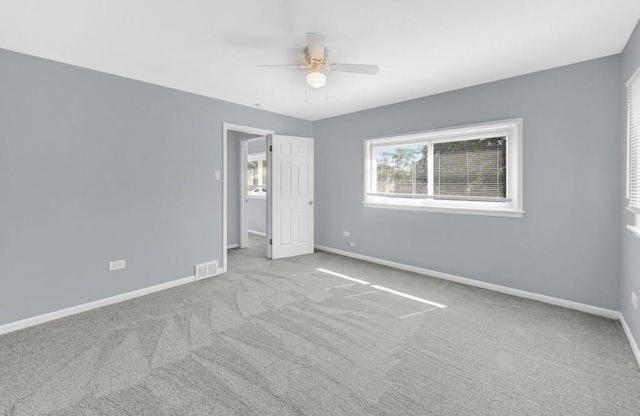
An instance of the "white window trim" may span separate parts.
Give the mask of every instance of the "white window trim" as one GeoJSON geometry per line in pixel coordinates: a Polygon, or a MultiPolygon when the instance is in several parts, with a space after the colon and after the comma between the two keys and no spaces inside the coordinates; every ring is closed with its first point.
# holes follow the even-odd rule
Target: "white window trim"
{"type": "MultiPolygon", "coordinates": [[[[640,239],[640,209],[631,205],[630,200],[630,178],[631,174],[630,170],[631,164],[631,156],[629,152],[631,140],[630,128],[631,120],[629,108],[627,106],[627,165],[626,188],[626,196],[628,204],[626,209],[634,214],[635,222],[634,220],[634,225],[626,225],[627,229],[634,233],[640,239]]],[[[631,77],[626,84],[627,89],[635,82],[640,82],[640,66],[631,77]]]]}
{"type": "Polygon", "coordinates": [[[635,218],[635,224],[633,225],[626,225],[627,229],[634,233],[639,239],[640,237],[640,210],[630,206],[627,206],[627,210],[633,213],[635,218]]]}
{"type": "Polygon", "coordinates": [[[431,130],[406,134],[373,138],[367,138],[363,140],[364,155],[364,184],[362,205],[366,207],[442,213],[509,217],[516,218],[522,218],[524,214],[523,205],[523,118],[517,118],[498,121],[431,130]],[[507,195],[510,200],[505,209],[505,203],[497,202],[451,201],[428,199],[411,199],[380,197],[370,195],[369,188],[371,169],[372,147],[381,145],[398,143],[434,141],[460,140],[460,138],[471,139],[475,137],[487,137],[487,134],[499,134],[507,137],[507,195]]]}
{"type": "MultiPolygon", "coordinates": [[[[262,153],[255,153],[247,155],[247,160],[248,162],[265,160],[265,165],[267,160],[266,152],[262,153]]],[[[258,174],[259,182],[257,186],[267,186],[261,183],[262,173],[262,165],[260,164],[258,168],[258,174]]],[[[266,199],[266,193],[263,195],[257,195],[249,194],[247,195],[249,199],[266,199]]]]}

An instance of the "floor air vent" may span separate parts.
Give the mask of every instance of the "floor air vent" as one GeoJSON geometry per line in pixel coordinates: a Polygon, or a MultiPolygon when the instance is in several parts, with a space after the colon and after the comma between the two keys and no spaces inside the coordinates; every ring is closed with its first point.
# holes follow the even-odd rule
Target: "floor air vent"
{"type": "Polygon", "coordinates": [[[198,280],[214,276],[218,274],[218,261],[212,262],[199,264],[195,266],[195,270],[196,280],[198,280]]]}

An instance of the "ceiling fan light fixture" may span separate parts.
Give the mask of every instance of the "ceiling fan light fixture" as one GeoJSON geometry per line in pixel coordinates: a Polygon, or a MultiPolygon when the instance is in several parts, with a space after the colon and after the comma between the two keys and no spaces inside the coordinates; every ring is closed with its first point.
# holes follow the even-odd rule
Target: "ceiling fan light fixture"
{"type": "Polygon", "coordinates": [[[306,77],[307,84],[312,88],[316,89],[324,87],[327,79],[325,74],[320,70],[314,70],[309,73],[306,77]]]}
{"type": "Polygon", "coordinates": [[[327,80],[326,71],[373,75],[377,73],[380,68],[376,65],[351,64],[347,63],[329,63],[328,58],[328,51],[325,46],[324,37],[316,33],[307,33],[307,46],[303,50],[305,60],[305,64],[283,65],[260,65],[256,68],[283,68],[303,70],[307,72],[306,77],[306,81],[309,87],[315,89],[319,89],[325,87],[327,80]]]}

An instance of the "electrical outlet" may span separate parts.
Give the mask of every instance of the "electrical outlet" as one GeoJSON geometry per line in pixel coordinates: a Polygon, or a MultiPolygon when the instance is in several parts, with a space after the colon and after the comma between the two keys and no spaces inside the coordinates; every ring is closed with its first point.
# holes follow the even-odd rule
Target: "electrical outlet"
{"type": "Polygon", "coordinates": [[[110,271],[114,271],[118,270],[125,269],[126,265],[126,264],[125,260],[118,260],[114,261],[110,261],[108,270],[110,271]]]}
{"type": "Polygon", "coordinates": [[[350,232],[348,231],[343,231],[342,233],[343,237],[350,237],[350,232]]]}
{"type": "Polygon", "coordinates": [[[635,293],[633,292],[631,293],[632,303],[634,310],[637,310],[638,304],[637,297],[635,293]]]}
{"type": "Polygon", "coordinates": [[[356,243],[354,242],[350,242],[349,245],[349,247],[353,248],[356,247],[356,243]]]}

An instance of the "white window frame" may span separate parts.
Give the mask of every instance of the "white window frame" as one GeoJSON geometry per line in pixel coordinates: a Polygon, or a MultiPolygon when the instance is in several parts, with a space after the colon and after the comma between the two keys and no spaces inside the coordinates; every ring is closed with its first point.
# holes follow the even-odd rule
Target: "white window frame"
{"type": "MultiPolygon", "coordinates": [[[[260,161],[265,160],[264,167],[266,170],[266,163],[267,157],[266,153],[260,153],[248,154],[247,158],[247,162],[260,161]]],[[[258,184],[255,186],[262,186],[266,187],[267,183],[262,183],[262,164],[258,164],[258,184]]],[[[249,193],[249,189],[247,189],[248,198],[253,199],[266,199],[266,192],[262,195],[257,195],[249,193]]],[[[250,185],[246,184],[244,185],[248,187],[250,185]]],[[[245,167],[246,170],[246,164],[245,167]]]]}
{"type": "MultiPolygon", "coordinates": [[[[640,90],[640,68],[638,68],[635,73],[631,76],[626,85],[627,89],[627,169],[626,186],[627,210],[633,213],[635,221],[633,225],[627,225],[627,229],[634,233],[640,239],[640,207],[632,205],[630,198],[631,176],[635,173],[631,171],[632,158],[631,151],[632,138],[631,131],[631,123],[632,115],[630,106],[631,96],[630,92],[633,85],[640,90]]],[[[635,172],[637,186],[640,186],[640,159],[635,164],[637,171],[635,172]]],[[[633,99],[639,101],[633,105],[635,109],[640,108],[640,96],[633,99]]],[[[640,137],[636,137],[636,146],[640,146],[640,137]]],[[[640,157],[640,148],[635,153],[636,158],[640,157]]],[[[636,120],[635,123],[640,123],[640,120],[636,120]]],[[[640,132],[636,134],[640,136],[640,132]]],[[[637,117],[640,111],[638,111],[637,117]]]]}
{"type": "MultiPolygon", "coordinates": [[[[522,118],[498,121],[431,130],[407,134],[364,139],[364,179],[363,206],[368,207],[459,214],[482,215],[522,218],[524,213],[523,208],[523,122],[522,118]],[[507,202],[456,200],[420,199],[391,197],[372,195],[372,170],[373,148],[383,145],[422,143],[428,142],[433,143],[452,141],[480,139],[490,137],[506,137],[506,163],[507,175],[506,180],[507,202]]],[[[433,163],[431,161],[429,178],[433,178],[433,163]]],[[[433,154],[429,159],[433,162],[433,154]]]]}

